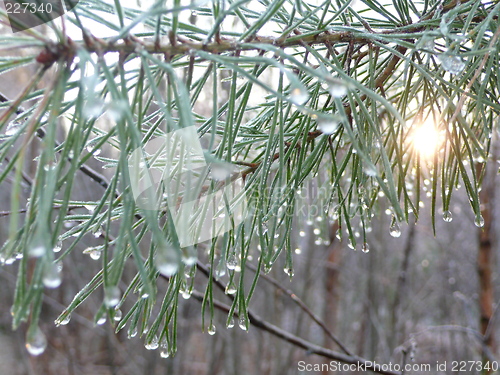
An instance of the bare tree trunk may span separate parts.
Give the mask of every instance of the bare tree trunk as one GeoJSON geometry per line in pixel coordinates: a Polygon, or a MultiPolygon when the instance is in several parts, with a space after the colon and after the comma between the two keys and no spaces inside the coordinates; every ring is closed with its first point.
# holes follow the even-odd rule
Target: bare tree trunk
{"type": "Polygon", "coordinates": [[[489,168],[483,163],[476,165],[476,173],[478,177],[484,172],[482,188],[480,194],[481,210],[481,214],[484,220],[484,226],[478,229],[478,239],[479,245],[477,263],[477,269],[479,280],[479,298],[480,320],[480,331],[484,338],[485,349],[489,349],[494,353],[495,345],[493,330],[488,329],[493,314],[494,296],[494,292],[492,280],[493,252],[493,206],[496,170],[489,168]]]}

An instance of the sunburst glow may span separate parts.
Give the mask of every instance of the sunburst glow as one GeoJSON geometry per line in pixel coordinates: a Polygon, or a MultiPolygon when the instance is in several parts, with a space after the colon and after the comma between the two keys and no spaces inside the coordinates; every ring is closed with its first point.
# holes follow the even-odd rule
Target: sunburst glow
{"type": "Polygon", "coordinates": [[[428,119],[423,123],[417,126],[412,132],[411,141],[415,150],[419,153],[422,158],[429,159],[433,157],[433,156],[438,150],[442,141],[440,133],[432,119],[428,119]]]}

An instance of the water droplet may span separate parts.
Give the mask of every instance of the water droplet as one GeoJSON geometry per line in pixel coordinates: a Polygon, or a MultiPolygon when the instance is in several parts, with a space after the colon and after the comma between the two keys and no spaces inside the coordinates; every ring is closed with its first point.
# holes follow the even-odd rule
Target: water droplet
{"type": "Polygon", "coordinates": [[[480,215],[476,217],[474,222],[477,227],[482,228],[484,225],[484,219],[482,215],[480,215]]]}
{"type": "Polygon", "coordinates": [[[312,220],[307,220],[306,223],[306,225],[311,226],[312,226],[313,222],[312,220]]]}
{"type": "Polygon", "coordinates": [[[328,81],[328,90],[332,97],[337,98],[341,98],[347,94],[348,89],[346,85],[343,80],[333,78],[328,81]]]}
{"type": "Polygon", "coordinates": [[[460,73],[465,69],[466,65],[464,61],[463,61],[461,57],[454,55],[444,54],[442,54],[438,56],[442,66],[445,70],[455,75],[460,73]]]}
{"type": "Polygon", "coordinates": [[[246,317],[245,316],[241,316],[239,319],[238,325],[240,329],[244,330],[242,331],[247,331],[248,329],[247,324],[248,322],[246,317]]]}
{"type": "Polygon", "coordinates": [[[369,246],[366,242],[364,244],[363,242],[362,248],[362,252],[367,253],[370,251],[369,246]]]}
{"type": "Polygon", "coordinates": [[[160,357],[163,358],[168,358],[170,355],[169,351],[167,350],[169,349],[164,349],[160,351],[160,357]]]}
{"type": "Polygon", "coordinates": [[[54,263],[50,263],[45,265],[42,277],[42,281],[45,287],[50,288],[56,288],[60,286],[61,284],[61,276],[59,272],[58,265],[54,263]]]}
{"type": "Polygon", "coordinates": [[[299,234],[300,237],[305,237],[306,235],[305,231],[300,231],[299,234]]]}
{"type": "Polygon", "coordinates": [[[116,309],[118,310],[115,310],[114,317],[113,316],[114,321],[120,321],[122,319],[123,315],[122,311],[120,309],[116,309]]]}
{"type": "Polygon", "coordinates": [[[158,270],[164,275],[168,277],[174,275],[178,271],[181,261],[181,257],[178,251],[170,244],[166,244],[168,245],[158,250],[155,259],[155,263],[158,270]]]}
{"type": "Polygon", "coordinates": [[[12,136],[16,134],[20,129],[22,124],[20,121],[14,120],[15,121],[11,121],[8,125],[5,132],[5,135],[10,136],[12,136]]]}
{"type": "Polygon", "coordinates": [[[350,249],[355,250],[356,250],[355,246],[352,240],[350,238],[348,241],[348,244],[347,244],[350,249]]]}
{"type": "Polygon", "coordinates": [[[223,266],[219,266],[224,264],[221,262],[215,271],[216,280],[218,280],[222,278],[226,273],[225,267],[223,266]]]}
{"type": "Polygon", "coordinates": [[[62,248],[62,241],[58,241],[56,245],[53,248],[53,252],[56,253],[60,252],[62,248]]]}
{"type": "Polygon", "coordinates": [[[96,322],[97,325],[103,325],[106,321],[106,316],[104,315],[100,317],[96,322]]]}
{"type": "Polygon", "coordinates": [[[91,259],[95,260],[99,260],[101,256],[101,251],[96,249],[93,249],[88,253],[91,259]]]}
{"type": "Polygon", "coordinates": [[[216,328],[214,324],[212,323],[208,329],[207,331],[209,335],[215,335],[216,331],[216,328]]]}
{"type": "Polygon", "coordinates": [[[234,319],[233,317],[227,321],[226,328],[230,329],[234,327],[235,323],[234,324],[234,319]]]}
{"type": "Polygon", "coordinates": [[[313,232],[315,235],[319,235],[321,232],[322,231],[318,228],[315,228],[313,231],[313,232]]]}
{"type": "Polygon", "coordinates": [[[42,354],[45,350],[47,346],[47,341],[45,336],[43,332],[38,328],[36,328],[36,331],[31,335],[27,338],[26,347],[26,348],[30,355],[37,356],[42,354]]]}
{"type": "Polygon", "coordinates": [[[147,293],[143,293],[141,296],[142,299],[145,299],[149,297],[149,294],[147,293]]]}
{"type": "Polygon", "coordinates": [[[285,267],[284,270],[284,271],[291,279],[294,275],[294,273],[293,268],[289,267],[285,267]]]}
{"type": "Polygon", "coordinates": [[[296,248],[294,252],[298,255],[302,253],[301,249],[300,248],[296,248]]]}
{"type": "Polygon", "coordinates": [[[363,171],[367,176],[371,177],[375,177],[377,174],[377,172],[374,166],[369,166],[365,165],[363,169],[363,171]]]}
{"type": "Polygon", "coordinates": [[[130,327],[128,331],[128,338],[132,338],[136,336],[138,332],[136,325],[134,328],[130,327]]]}
{"type": "Polygon", "coordinates": [[[446,222],[451,222],[453,219],[451,211],[448,210],[443,213],[443,220],[446,222]]]}
{"type": "Polygon", "coordinates": [[[117,306],[120,301],[121,297],[121,292],[118,286],[107,286],[105,289],[105,293],[104,302],[106,306],[110,308],[115,308],[113,307],[117,306]]]}
{"type": "Polygon", "coordinates": [[[310,96],[306,88],[302,86],[303,87],[296,87],[292,88],[290,96],[290,99],[292,103],[299,106],[305,104],[308,100],[310,96]]]}
{"type": "Polygon", "coordinates": [[[231,295],[235,294],[237,291],[236,287],[233,281],[231,280],[232,281],[228,284],[227,285],[225,291],[226,294],[231,295]]]}
{"type": "Polygon", "coordinates": [[[56,326],[65,325],[66,325],[70,322],[71,318],[71,314],[67,314],[64,318],[60,319],[57,319],[55,322],[56,326]]]}
{"type": "Polygon", "coordinates": [[[332,134],[338,129],[340,122],[339,118],[335,116],[325,115],[319,115],[317,119],[317,123],[319,130],[320,130],[325,134],[332,134]]]}
{"type": "Polygon", "coordinates": [[[159,343],[157,335],[156,337],[155,335],[151,341],[152,342],[147,343],[145,346],[146,349],[149,350],[155,350],[159,347],[159,343]]]}
{"type": "Polygon", "coordinates": [[[397,222],[394,217],[393,217],[390,228],[390,235],[393,237],[397,238],[401,236],[401,232],[399,224],[397,222]]]}
{"type": "Polygon", "coordinates": [[[99,140],[99,138],[95,138],[89,141],[88,142],[86,146],[86,150],[90,153],[94,152],[93,153],[94,156],[98,156],[101,152],[101,149],[96,149],[93,151],[99,140]]]}
{"type": "Polygon", "coordinates": [[[96,238],[99,238],[102,234],[103,233],[101,228],[99,228],[93,232],[93,236],[96,238]]]}
{"type": "Polygon", "coordinates": [[[232,253],[226,261],[226,265],[229,270],[234,270],[238,264],[237,259],[235,253],[232,253]]]}
{"type": "Polygon", "coordinates": [[[182,291],[182,295],[183,299],[187,300],[191,297],[192,293],[191,289],[189,288],[187,288],[182,291]]]}

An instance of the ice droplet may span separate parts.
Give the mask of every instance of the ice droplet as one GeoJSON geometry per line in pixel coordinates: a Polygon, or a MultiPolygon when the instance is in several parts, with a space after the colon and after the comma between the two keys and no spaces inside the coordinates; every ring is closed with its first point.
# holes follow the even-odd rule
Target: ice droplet
{"type": "Polygon", "coordinates": [[[317,119],[318,129],[320,130],[325,134],[332,134],[339,128],[340,120],[338,117],[329,115],[320,115],[317,119]]]}
{"type": "Polygon", "coordinates": [[[110,308],[114,308],[120,302],[121,296],[121,292],[118,286],[107,286],[105,289],[105,293],[104,302],[106,306],[110,308]]]}
{"type": "Polygon", "coordinates": [[[61,276],[58,269],[58,265],[55,263],[51,263],[45,265],[42,277],[42,281],[45,287],[50,288],[56,288],[60,286],[61,284],[61,276]]]}
{"type": "Polygon", "coordinates": [[[451,211],[448,210],[443,213],[443,220],[446,222],[451,222],[453,219],[451,211]]]}
{"type": "Polygon", "coordinates": [[[340,98],[347,94],[348,89],[346,85],[343,80],[334,78],[328,81],[328,90],[332,97],[336,98],[340,98]]]}
{"type": "Polygon", "coordinates": [[[306,88],[304,87],[293,87],[291,91],[290,98],[291,102],[296,105],[301,105],[305,104],[308,100],[310,96],[306,88]]]}
{"type": "Polygon", "coordinates": [[[180,254],[171,244],[167,244],[167,246],[158,249],[155,259],[155,263],[157,268],[163,275],[168,277],[176,274],[179,268],[181,262],[181,258],[180,254]]]}
{"type": "Polygon", "coordinates": [[[479,215],[478,217],[477,215],[474,222],[477,227],[482,228],[484,225],[484,219],[482,215],[479,215]]]}
{"type": "Polygon", "coordinates": [[[37,328],[35,332],[27,338],[26,347],[26,348],[30,355],[35,356],[41,355],[45,350],[47,346],[47,342],[46,338],[44,334],[40,329],[41,328],[37,328]]]}
{"type": "Polygon", "coordinates": [[[444,54],[442,54],[438,56],[440,61],[443,68],[444,69],[452,74],[456,75],[460,73],[465,69],[466,65],[464,61],[463,61],[461,57],[454,55],[444,54]]]}

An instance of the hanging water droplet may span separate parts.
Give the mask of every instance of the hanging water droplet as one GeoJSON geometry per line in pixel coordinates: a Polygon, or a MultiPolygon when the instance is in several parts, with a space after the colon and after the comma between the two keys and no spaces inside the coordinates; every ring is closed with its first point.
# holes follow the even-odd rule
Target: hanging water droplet
{"type": "Polygon", "coordinates": [[[86,150],[90,153],[93,153],[94,156],[98,156],[101,152],[101,149],[96,149],[93,151],[99,140],[99,138],[94,138],[88,142],[86,146],[86,150]]]}
{"type": "Polygon", "coordinates": [[[321,232],[320,228],[315,228],[313,231],[313,232],[315,235],[319,235],[321,232]]]}
{"type": "Polygon", "coordinates": [[[116,309],[118,310],[115,310],[114,317],[113,316],[114,321],[120,321],[122,319],[123,315],[122,311],[120,309],[116,309]]]}
{"type": "Polygon", "coordinates": [[[305,87],[301,86],[302,87],[296,87],[292,88],[290,96],[290,101],[294,104],[299,106],[305,104],[308,100],[310,95],[305,87]]]}
{"type": "Polygon", "coordinates": [[[399,224],[397,222],[394,217],[393,217],[390,228],[390,234],[391,236],[396,238],[401,236],[401,232],[399,224]]]}
{"type": "Polygon", "coordinates": [[[328,90],[332,97],[337,98],[341,98],[346,95],[348,90],[347,86],[344,82],[344,81],[340,79],[333,78],[328,80],[328,90]]]}
{"type": "Polygon", "coordinates": [[[193,292],[189,289],[191,288],[185,288],[182,292],[182,298],[186,300],[187,300],[191,297],[192,293],[193,292]]]}
{"type": "Polygon", "coordinates": [[[60,286],[61,284],[61,276],[58,269],[58,265],[54,263],[50,263],[45,265],[42,277],[42,281],[45,287],[50,288],[56,288],[60,286]]]}
{"type": "Polygon", "coordinates": [[[307,220],[306,223],[306,225],[311,226],[312,226],[313,222],[312,220],[307,220]]]}
{"type": "Polygon", "coordinates": [[[231,282],[226,286],[225,293],[228,295],[232,295],[236,293],[237,291],[236,287],[233,281],[231,279],[231,282]]]}
{"type": "Polygon", "coordinates": [[[130,327],[128,331],[128,338],[132,338],[136,336],[138,332],[136,325],[134,328],[130,327]]]}
{"type": "Polygon", "coordinates": [[[56,320],[55,322],[56,326],[65,325],[66,325],[70,322],[71,318],[71,314],[67,314],[64,318],[60,320],[56,320]]]}
{"type": "Polygon", "coordinates": [[[99,260],[101,256],[101,251],[96,249],[93,249],[88,253],[91,259],[94,260],[99,260]]]}
{"type": "Polygon", "coordinates": [[[207,331],[209,335],[215,335],[216,331],[216,328],[214,324],[212,322],[211,324],[207,331]]]}
{"type": "Polygon", "coordinates": [[[45,350],[47,346],[47,342],[46,338],[44,334],[39,328],[35,328],[37,329],[30,335],[28,331],[28,336],[26,344],[26,348],[30,355],[35,356],[41,355],[45,350]]]}
{"type": "Polygon", "coordinates": [[[300,248],[296,248],[294,251],[296,255],[297,254],[298,255],[302,253],[301,249],[300,248]]]}
{"type": "Polygon", "coordinates": [[[293,268],[289,267],[285,267],[284,270],[284,271],[291,279],[294,275],[294,273],[293,268]]]}
{"type": "Polygon", "coordinates": [[[105,293],[104,302],[106,306],[110,308],[115,308],[113,307],[117,306],[120,301],[121,297],[121,292],[118,286],[107,286],[105,289],[105,293]]]}
{"type": "Polygon", "coordinates": [[[160,357],[163,358],[168,358],[170,355],[169,351],[167,350],[169,349],[164,349],[160,351],[160,357]]]}
{"type": "Polygon", "coordinates": [[[5,132],[5,135],[10,136],[12,136],[16,134],[20,129],[22,124],[20,121],[16,120],[12,121],[8,124],[8,125],[5,132]]]}
{"type": "Polygon", "coordinates": [[[464,61],[463,61],[461,57],[454,55],[450,55],[445,53],[438,56],[439,59],[443,68],[444,69],[449,72],[456,75],[460,73],[465,69],[466,65],[464,61]]]}
{"type": "Polygon", "coordinates": [[[100,227],[98,228],[93,232],[93,236],[96,238],[99,238],[102,234],[103,233],[101,228],[100,227]]]}
{"type": "Polygon", "coordinates": [[[103,317],[102,315],[96,322],[97,325],[103,325],[106,321],[106,317],[103,313],[103,317]]]}
{"type": "Polygon", "coordinates": [[[232,253],[226,261],[226,265],[229,270],[234,270],[238,264],[237,259],[235,253],[232,253]]]}
{"type": "Polygon", "coordinates": [[[369,246],[366,242],[364,244],[363,242],[362,248],[362,252],[367,253],[370,251],[369,246]]]}
{"type": "Polygon", "coordinates": [[[325,134],[333,134],[338,128],[340,123],[340,119],[339,118],[335,116],[325,115],[319,115],[317,119],[318,130],[319,129],[320,130],[325,134]]]}
{"type": "Polygon", "coordinates": [[[305,237],[306,235],[305,231],[300,231],[299,234],[300,237],[305,237]]]}
{"type": "Polygon", "coordinates": [[[248,330],[247,323],[248,323],[247,319],[244,315],[239,318],[239,320],[238,325],[240,329],[244,330],[242,331],[246,331],[248,330]]]}
{"type": "Polygon", "coordinates": [[[156,350],[159,346],[158,336],[154,336],[152,340],[144,346],[148,350],[156,350]]]}
{"type": "Polygon", "coordinates": [[[477,227],[482,228],[484,225],[484,219],[482,215],[479,215],[478,217],[477,215],[474,222],[477,227]]]}
{"type": "Polygon", "coordinates": [[[145,299],[149,297],[149,294],[147,293],[143,293],[141,296],[142,299],[145,299]]]}
{"type": "Polygon", "coordinates": [[[350,238],[348,241],[348,244],[347,244],[350,249],[355,250],[356,250],[355,246],[352,240],[350,238]]]}
{"type": "Polygon", "coordinates": [[[228,320],[226,324],[226,328],[230,329],[234,327],[235,323],[234,324],[234,319],[232,316],[231,319],[228,320]]]}
{"type": "Polygon", "coordinates": [[[168,277],[172,276],[178,271],[181,261],[181,257],[179,252],[170,244],[166,244],[168,245],[158,250],[155,259],[155,263],[158,270],[164,275],[168,277]]]}
{"type": "Polygon", "coordinates": [[[62,248],[62,241],[58,241],[54,247],[53,248],[53,252],[56,253],[60,252],[62,248]]]}
{"type": "Polygon", "coordinates": [[[443,213],[443,220],[446,222],[451,222],[453,219],[451,211],[448,210],[443,213]]]}

